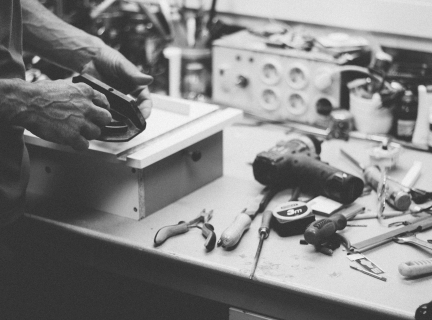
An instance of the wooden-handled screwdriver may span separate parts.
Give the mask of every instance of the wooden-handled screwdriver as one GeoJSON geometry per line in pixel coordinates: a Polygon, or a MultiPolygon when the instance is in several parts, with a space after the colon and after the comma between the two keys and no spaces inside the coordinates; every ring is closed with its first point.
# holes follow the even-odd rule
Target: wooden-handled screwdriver
{"type": "Polygon", "coordinates": [[[222,246],[223,248],[228,249],[232,248],[237,245],[243,235],[249,228],[255,216],[264,211],[270,201],[280,190],[279,188],[271,188],[266,191],[256,210],[251,210],[247,208],[243,210],[240,214],[238,214],[230,226],[225,229],[217,243],[218,246],[222,246]]]}
{"type": "Polygon", "coordinates": [[[265,210],[262,215],[262,219],[261,226],[258,231],[260,236],[260,239],[257,251],[255,255],[253,268],[251,273],[249,279],[253,279],[256,270],[260,255],[264,240],[268,238],[270,231],[270,225],[272,217],[272,212],[269,210],[265,210]]]}

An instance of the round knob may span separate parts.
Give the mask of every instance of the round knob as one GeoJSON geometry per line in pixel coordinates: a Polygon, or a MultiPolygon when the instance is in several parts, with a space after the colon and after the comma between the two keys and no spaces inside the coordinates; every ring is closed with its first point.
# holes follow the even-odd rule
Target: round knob
{"type": "Polygon", "coordinates": [[[249,81],[247,78],[241,75],[240,74],[237,78],[236,85],[237,86],[241,88],[245,88],[248,85],[249,81]]]}
{"type": "Polygon", "coordinates": [[[201,151],[196,150],[194,151],[190,151],[187,153],[190,157],[192,160],[192,161],[196,162],[200,160],[202,156],[202,155],[201,151]]]}
{"type": "Polygon", "coordinates": [[[315,77],[314,82],[315,86],[320,90],[323,91],[331,87],[331,86],[333,82],[332,76],[330,72],[321,72],[315,77]]]}

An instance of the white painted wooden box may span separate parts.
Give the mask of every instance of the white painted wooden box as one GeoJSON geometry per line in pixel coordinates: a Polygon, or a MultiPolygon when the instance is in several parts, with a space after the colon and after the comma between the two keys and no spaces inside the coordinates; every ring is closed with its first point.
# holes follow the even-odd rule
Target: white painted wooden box
{"type": "Polygon", "coordinates": [[[242,111],[228,108],[223,109],[213,105],[153,95],[154,107],[145,131],[130,141],[119,143],[92,141],[89,150],[82,152],[77,152],[68,147],[45,141],[26,131],[25,137],[30,156],[31,166],[31,176],[28,190],[29,206],[31,211],[32,203],[49,204],[102,211],[138,220],[158,210],[223,175],[223,128],[242,117],[242,111]],[[190,156],[192,152],[200,152],[201,158],[197,161],[190,156]]]}

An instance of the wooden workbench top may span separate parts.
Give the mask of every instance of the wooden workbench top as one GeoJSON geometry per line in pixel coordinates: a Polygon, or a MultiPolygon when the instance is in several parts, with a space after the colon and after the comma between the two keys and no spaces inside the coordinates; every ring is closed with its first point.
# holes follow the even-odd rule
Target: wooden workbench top
{"type": "MultiPolygon", "coordinates": [[[[267,315],[280,318],[312,319],[312,315],[325,319],[356,319],[368,314],[374,319],[414,319],[415,310],[422,304],[432,300],[432,275],[408,280],[399,274],[398,265],[406,261],[430,258],[432,253],[407,245],[389,243],[364,253],[368,258],[385,271],[386,282],[370,277],[350,268],[350,263],[343,248],[336,249],[332,257],[316,252],[313,246],[300,244],[301,236],[281,237],[272,231],[264,244],[254,281],[248,279],[259,240],[258,233],[261,217],[254,220],[238,245],[232,251],[217,247],[212,252],[206,252],[200,230],[192,229],[188,233],[171,238],[159,247],[154,247],[153,240],[156,231],[162,227],[193,219],[202,209],[215,210],[210,222],[215,228],[218,238],[224,229],[230,225],[236,215],[258,196],[263,187],[253,179],[251,163],[258,152],[267,150],[286,137],[286,129],[272,125],[252,126],[248,119],[224,130],[224,176],[142,220],[136,221],[100,212],[88,212],[81,210],[49,210],[34,207],[27,216],[46,225],[56,225],[62,231],[67,230],[90,239],[100,239],[121,248],[128,247],[130,253],[143,256],[142,268],[122,265],[120,259],[111,262],[119,268],[132,268],[136,277],[141,273],[143,279],[267,315]],[[172,267],[165,270],[164,265],[172,267]]],[[[340,148],[344,148],[363,162],[368,162],[367,150],[373,147],[373,143],[356,140],[348,141],[332,140],[323,142],[321,156],[322,160],[349,173],[360,175],[359,171],[339,153],[340,148]]],[[[389,173],[396,178],[401,179],[415,161],[423,161],[422,175],[415,186],[432,191],[432,167],[427,165],[432,161],[432,154],[404,149],[401,154],[398,167],[389,173]]],[[[389,231],[388,227],[380,225],[376,219],[352,222],[368,227],[348,227],[341,232],[353,243],[389,231]]],[[[371,208],[375,207],[376,195],[372,194],[357,200],[371,208]]],[[[432,230],[417,235],[424,240],[432,238],[432,230]]]]}

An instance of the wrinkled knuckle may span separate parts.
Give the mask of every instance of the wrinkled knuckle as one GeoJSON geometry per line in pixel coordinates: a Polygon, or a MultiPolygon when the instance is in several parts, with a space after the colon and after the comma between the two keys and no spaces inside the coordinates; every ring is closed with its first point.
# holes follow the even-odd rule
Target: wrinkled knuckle
{"type": "Polygon", "coordinates": [[[90,86],[86,84],[82,83],[79,83],[80,89],[82,93],[86,96],[93,97],[94,95],[95,90],[90,86]]]}

